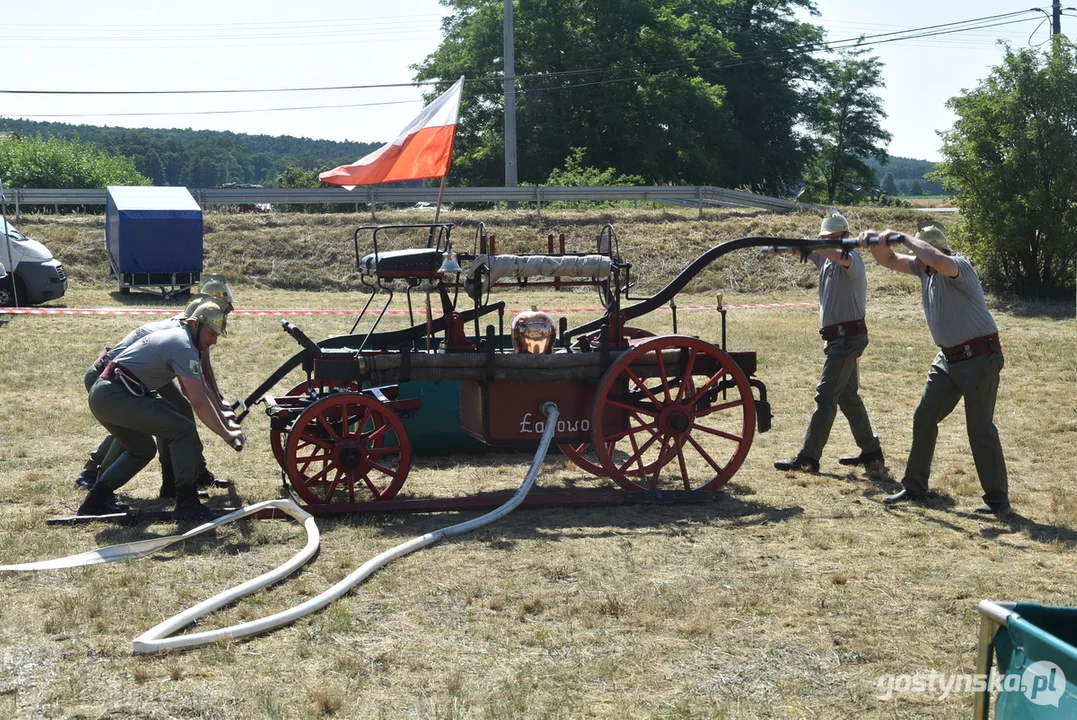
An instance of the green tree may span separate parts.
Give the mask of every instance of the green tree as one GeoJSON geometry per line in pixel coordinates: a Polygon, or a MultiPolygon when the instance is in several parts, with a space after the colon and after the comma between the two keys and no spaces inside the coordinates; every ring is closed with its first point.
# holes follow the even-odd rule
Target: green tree
{"type": "Polygon", "coordinates": [[[1077,253],[1077,109],[1077,56],[1073,43],[1058,35],[1048,53],[1027,49],[1015,52],[1007,48],[1003,61],[977,88],[951,99],[947,105],[959,116],[951,130],[942,134],[944,159],[936,175],[955,194],[962,213],[955,234],[987,270],[987,278],[995,288],[1031,297],[1072,297],[1074,290],[1075,257],[1077,253]]]}
{"type": "Polygon", "coordinates": [[[886,117],[880,97],[872,91],[883,86],[881,74],[883,64],[875,57],[865,57],[866,49],[843,52],[837,60],[822,62],[819,75],[820,83],[813,110],[809,115],[808,124],[816,141],[816,151],[809,176],[819,178],[809,184],[816,197],[825,198],[827,203],[858,202],[874,185],[874,171],[862,158],[872,157],[883,163],[888,158],[884,145],[892,136],[880,126],[880,119],[886,117]]]}
{"type": "MultiPolygon", "coordinates": [[[[277,176],[273,184],[278,188],[313,188],[326,187],[317,179],[320,172],[328,168],[317,170],[306,169],[288,164],[277,176]]],[[[344,212],[348,210],[347,206],[331,204],[308,204],[283,205],[277,206],[280,211],[291,212],[321,213],[334,212],[344,212]]]]}
{"type": "Polygon", "coordinates": [[[908,194],[912,196],[918,196],[923,195],[923,190],[921,185],[919,181],[914,180],[909,187],[908,194]]]}
{"type": "MultiPolygon", "coordinates": [[[[572,148],[571,154],[565,159],[564,167],[553,170],[543,186],[554,187],[580,187],[637,186],[643,184],[643,179],[639,176],[619,174],[613,167],[603,170],[586,165],[586,150],[582,148],[572,148]]],[[[555,202],[548,205],[550,209],[586,207],[590,208],[615,206],[619,203],[581,202],[555,202]]]]}
{"type": "Polygon", "coordinates": [[[893,174],[888,171],[883,178],[881,185],[881,189],[888,195],[893,196],[899,195],[898,190],[893,174]]]}
{"type": "MultiPolygon", "coordinates": [[[[805,93],[799,82],[814,68],[811,53],[823,38],[820,28],[795,19],[795,10],[812,8],[810,0],[518,0],[514,13],[519,181],[540,184],[579,147],[587,147],[590,164],[641,176],[645,181],[746,186],[777,193],[799,180],[810,144],[798,128],[805,106],[805,93]]],[[[491,78],[502,73],[502,0],[444,0],[450,9],[441,46],[416,67],[416,80],[441,80],[437,93],[458,77],[491,78]]],[[[486,80],[465,85],[453,167],[453,180],[464,185],[498,185],[504,182],[503,87],[499,80],[486,80]]]]}
{"type": "Polygon", "coordinates": [[[136,170],[134,163],[129,158],[109,154],[97,146],[76,140],[7,137],[0,139],[0,177],[8,187],[37,188],[103,188],[109,185],[148,185],[151,181],[136,170]]]}

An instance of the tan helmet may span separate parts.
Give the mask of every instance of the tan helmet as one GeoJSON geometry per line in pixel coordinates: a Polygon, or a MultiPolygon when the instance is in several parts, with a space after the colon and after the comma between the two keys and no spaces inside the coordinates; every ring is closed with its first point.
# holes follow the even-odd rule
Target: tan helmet
{"type": "Polygon", "coordinates": [[[202,284],[199,292],[203,295],[207,295],[222,299],[231,304],[235,304],[235,298],[224,274],[208,274],[202,276],[202,284]]]}
{"type": "Polygon", "coordinates": [[[923,240],[938,249],[949,252],[950,250],[944,229],[940,226],[933,224],[921,227],[916,234],[915,238],[923,240]]]}
{"type": "Polygon", "coordinates": [[[209,295],[205,295],[200,293],[193,296],[183,311],[183,317],[190,317],[197,308],[202,305],[207,303],[211,303],[217,306],[226,315],[230,313],[233,309],[231,303],[224,299],[209,295]]]}
{"type": "Polygon", "coordinates": [[[823,236],[838,233],[846,233],[850,232],[849,225],[845,217],[837,211],[830,211],[822,220],[819,233],[819,236],[823,236]]]}
{"type": "Polygon", "coordinates": [[[214,332],[222,337],[228,337],[226,326],[227,322],[226,314],[222,310],[215,302],[208,301],[201,304],[188,314],[186,319],[196,321],[201,325],[208,327],[214,332]]]}

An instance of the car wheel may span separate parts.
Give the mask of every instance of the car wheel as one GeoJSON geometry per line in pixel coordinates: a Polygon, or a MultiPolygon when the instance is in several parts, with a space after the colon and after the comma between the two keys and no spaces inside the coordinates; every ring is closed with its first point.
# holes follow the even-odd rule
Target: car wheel
{"type": "Polygon", "coordinates": [[[15,299],[13,289],[13,275],[9,275],[0,281],[0,307],[9,307],[14,305],[15,299]]]}

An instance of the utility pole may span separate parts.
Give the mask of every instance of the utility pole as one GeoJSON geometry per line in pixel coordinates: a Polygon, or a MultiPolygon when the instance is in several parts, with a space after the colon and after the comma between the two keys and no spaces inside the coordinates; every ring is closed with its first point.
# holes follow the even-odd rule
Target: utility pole
{"type": "MultiPolygon", "coordinates": [[[[504,134],[505,150],[505,187],[516,187],[518,183],[516,151],[517,147],[516,130],[515,96],[514,39],[513,0],[504,0],[504,33],[503,37],[505,116],[504,134]]],[[[510,207],[514,208],[516,203],[510,203],[510,207]]]]}
{"type": "Polygon", "coordinates": [[[1061,12],[1062,14],[1061,0],[1053,0],[1052,9],[1052,37],[1054,37],[1061,34],[1061,12]]]}

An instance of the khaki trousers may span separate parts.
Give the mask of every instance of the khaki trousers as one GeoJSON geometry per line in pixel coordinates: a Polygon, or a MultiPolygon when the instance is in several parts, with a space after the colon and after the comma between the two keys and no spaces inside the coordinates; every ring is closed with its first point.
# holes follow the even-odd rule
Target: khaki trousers
{"type": "Polygon", "coordinates": [[[952,412],[960,400],[964,399],[967,431],[974,462],[983,491],[983,500],[989,503],[1008,502],[1008,475],[997,429],[993,422],[1000,373],[1004,366],[1002,352],[949,364],[940,351],[931,366],[913,421],[913,440],[902,484],[913,493],[926,495],[938,431],[938,424],[952,412]]]}
{"type": "Polygon", "coordinates": [[[839,408],[848,421],[854,439],[862,452],[873,452],[880,449],[879,440],[874,434],[863,402],[859,395],[858,360],[868,344],[868,335],[840,338],[827,342],[824,349],[825,359],[823,371],[817,387],[816,408],[811,418],[800,455],[818,461],[828,439],[839,408]]]}
{"type": "Polygon", "coordinates": [[[200,453],[195,423],[185,416],[167,401],[151,393],[141,396],[134,396],[121,384],[98,379],[89,392],[89,403],[91,412],[124,451],[98,475],[98,483],[112,490],[118,489],[146,466],[154,456],[157,448],[154,437],[168,445],[177,488],[194,485],[197,477],[200,453]]]}

